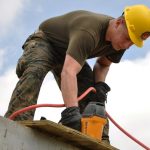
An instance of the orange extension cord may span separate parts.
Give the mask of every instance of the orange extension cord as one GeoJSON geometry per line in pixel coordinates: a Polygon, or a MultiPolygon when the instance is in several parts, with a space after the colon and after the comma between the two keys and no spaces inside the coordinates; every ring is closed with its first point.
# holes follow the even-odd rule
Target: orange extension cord
{"type": "MultiPolygon", "coordinates": [[[[65,107],[65,104],[39,104],[35,105],[32,105],[24,108],[13,113],[9,118],[9,119],[13,120],[14,118],[22,113],[30,110],[33,109],[41,107],[65,107]]],[[[130,134],[125,130],[116,122],[115,121],[106,111],[107,116],[115,126],[119,129],[126,135],[131,139],[134,141],[146,150],[150,150],[150,148],[148,147],[144,144],[138,140],[130,134]]],[[[79,101],[85,97],[88,93],[92,91],[96,93],[96,91],[94,87],[92,87],[88,88],[81,96],[79,96],[77,100],[79,101]]]]}

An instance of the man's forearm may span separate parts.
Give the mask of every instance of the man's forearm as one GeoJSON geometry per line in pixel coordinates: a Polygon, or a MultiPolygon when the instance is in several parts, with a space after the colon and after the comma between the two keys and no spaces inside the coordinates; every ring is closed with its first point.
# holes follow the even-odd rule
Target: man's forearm
{"type": "Polygon", "coordinates": [[[105,82],[106,77],[109,70],[110,66],[112,63],[111,61],[106,58],[108,57],[101,57],[99,58],[98,58],[94,67],[94,72],[95,82],[99,82],[100,81],[105,82]]]}
{"type": "Polygon", "coordinates": [[[67,107],[78,106],[77,95],[77,80],[76,75],[72,75],[68,73],[62,73],[61,78],[61,89],[64,102],[66,106],[67,107]]]}
{"type": "Polygon", "coordinates": [[[109,70],[109,68],[110,66],[101,65],[98,63],[96,63],[94,67],[94,70],[95,82],[103,81],[104,82],[106,78],[107,74],[109,70]]]}

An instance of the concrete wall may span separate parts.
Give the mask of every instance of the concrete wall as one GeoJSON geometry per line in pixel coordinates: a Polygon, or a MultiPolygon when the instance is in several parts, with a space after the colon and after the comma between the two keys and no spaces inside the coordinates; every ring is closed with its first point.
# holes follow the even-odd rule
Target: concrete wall
{"type": "Polygon", "coordinates": [[[49,135],[34,129],[32,129],[28,127],[26,127],[16,122],[0,117],[0,150],[82,150],[78,148],[73,146],[66,142],[66,143],[61,141],[58,137],[51,136],[49,135]]]}

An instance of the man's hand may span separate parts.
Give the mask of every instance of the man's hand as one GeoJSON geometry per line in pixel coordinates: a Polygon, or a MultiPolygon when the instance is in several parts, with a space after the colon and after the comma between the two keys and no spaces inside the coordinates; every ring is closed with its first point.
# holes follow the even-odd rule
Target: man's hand
{"type": "Polygon", "coordinates": [[[80,113],[79,107],[69,107],[65,109],[61,114],[61,120],[58,122],[64,125],[79,131],[81,131],[81,117],[82,117],[80,113]]]}
{"type": "Polygon", "coordinates": [[[104,82],[100,82],[102,81],[95,83],[96,95],[96,101],[101,103],[104,104],[105,102],[106,100],[107,102],[107,93],[111,90],[109,86],[104,82]]]}

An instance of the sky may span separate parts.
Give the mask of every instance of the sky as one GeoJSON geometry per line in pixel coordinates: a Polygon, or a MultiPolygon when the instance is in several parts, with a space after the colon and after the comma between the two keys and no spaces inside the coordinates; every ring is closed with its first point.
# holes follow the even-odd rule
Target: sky
{"type": "MultiPolygon", "coordinates": [[[[118,0],[112,0],[108,1],[100,0],[78,0],[74,1],[62,0],[9,0],[0,0],[0,40],[0,115],[3,116],[7,109],[12,92],[18,80],[18,79],[15,73],[16,64],[23,51],[21,47],[26,38],[36,30],[41,22],[48,18],[60,15],[75,10],[86,10],[109,15],[115,17],[120,16],[125,6],[128,6],[136,4],[144,4],[150,7],[150,0],[126,0],[122,1],[118,0]]],[[[149,92],[150,86],[150,40],[148,39],[143,47],[139,48],[132,46],[125,54],[119,64],[113,64],[111,67],[107,77],[106,82],[111,88],[111,91],[108,95],[108,101],[106,107],[108,113],[125,129],[142,142],[148,146],[150,146],[150,96],[149,92]]],[[[57,103],[55,104],[63,103],[62,97],[52,74],[48,73],[43,83],[38,100],[38,103],[57,103]]],[[[110,136],[111,144],[122,150],[142,150],[143,148],[131,140],[119,130],[110,122],[110,136]]],[[[41,116],[45,116],[46,118],[55,122],[59,122],[61,111],[65,108],[40,108],[36,110],[35,120],[39,120],[41,116]]],[[[87,60],[92,68],[95,60],[95,59],[87,60]]]]}

